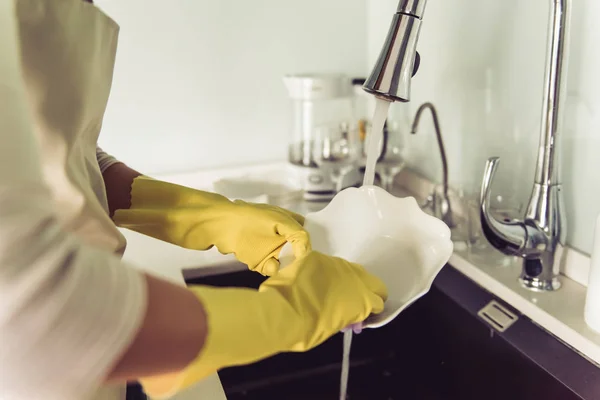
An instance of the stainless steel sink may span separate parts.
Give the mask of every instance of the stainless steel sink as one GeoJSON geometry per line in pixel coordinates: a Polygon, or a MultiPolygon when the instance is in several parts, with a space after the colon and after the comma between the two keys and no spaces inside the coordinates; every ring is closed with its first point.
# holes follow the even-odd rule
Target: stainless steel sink
{"type": "MultiPolygon", "coordinates": [[[[600,399],[600,370],[516,311],[509,307],[448,265],[438,277],[430,293],[408,309],[390,325],[380,329],[367,331],[355,337],[353,341],[349,391],[349,399],[388,400],[392,399],[471,400],[525,400],[541,398],[547,400],[600,399]],[[492,301],[496,301],[500,308],[516,319],[503,333],[493,320],[485,320],[477,314],[492,301]]],[[[280,399],[292,400],[321,399],[337,399],[339,395],[339,381],[342,345],[342,335],[337,335],[317,348],[304,354],[281,354],[249,366],[224,369],[219,374],[229,400],[280,399]]],[[[261,275],[248,271],[239,264],[228,267],[228,272],[190,279],[187,283],[257,288],[264,279],[261,275]]]]}

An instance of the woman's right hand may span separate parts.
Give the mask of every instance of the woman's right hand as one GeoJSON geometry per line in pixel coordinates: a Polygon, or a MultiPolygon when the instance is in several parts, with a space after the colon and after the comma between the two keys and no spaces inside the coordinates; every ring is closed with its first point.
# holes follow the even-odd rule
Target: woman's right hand
{"type": "Polygon", "coordinates": [[[205,311],[208,333],[204,346],[196,360],[180,373],[148,378],[140,380],[147,393],[154,398],[169,397],[222,368],[252,363],[282,352],[302,352],[310,350],[350,325],[364,321],[369,315],[382,312],[387,295],[387,289],[382,281],[369,273],[362,267],[342,259],[311,251],[265,281],[258,290],[198,286],[189,288],[200,301],[205,311]]]}
{"type": "Polygon", "coordinates": [[[291,307],[302,318],[302,336],[298,330],[298,337],[290,338],[291,347],[287,350],[303,352],[312,349],[343,329],[353,324],[362,322],[370,315],[382,312],[387,295],[387,288],[380,279],[370,274],[361,266],[339,258],[312,251],[264,282],[258,291],[267,295],[280,297],[282,301],[291,307]]]}

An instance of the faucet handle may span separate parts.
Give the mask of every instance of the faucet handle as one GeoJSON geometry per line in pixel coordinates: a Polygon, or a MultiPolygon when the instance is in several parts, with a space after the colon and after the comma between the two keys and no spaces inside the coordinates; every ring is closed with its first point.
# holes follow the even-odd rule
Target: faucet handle
{"type": "Polygon", "coordinates": [[[480,195],[480,205],[489,204],[491,200],[491,190],[492,182],[496,174],[496,172],[500,162],[500,157],[492,157],[487,160],[484,172],[481,190],[480,195]]]}
{"type": "Polygon", "coordinates": [[[527,231],[522,221],[499,221],[492,215],[490,207],[491,201],[491,186],[500,161],[499,157],[493,157],[488,159],[485,169],[483,179],[480,195],[480,213],[482,229],[484,234],[490,243],[499,250],[508,255],[521,255],[521,251],[525,246],[527,238],[527,231]]]}

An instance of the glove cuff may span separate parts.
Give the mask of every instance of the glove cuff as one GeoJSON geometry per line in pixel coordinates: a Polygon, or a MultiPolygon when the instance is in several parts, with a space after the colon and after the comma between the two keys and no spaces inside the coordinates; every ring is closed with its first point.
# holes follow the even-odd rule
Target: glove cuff
{"type": "Polygon", "coordinates": [[[173,208],[189,206],[200,206],[233,204],[230,200],[223,196],[215,193],[206,192],[184,186],[158,180],[145,176],[140,176],[135,178],[132,184],[131,195],[131,208],[173,208]]]}

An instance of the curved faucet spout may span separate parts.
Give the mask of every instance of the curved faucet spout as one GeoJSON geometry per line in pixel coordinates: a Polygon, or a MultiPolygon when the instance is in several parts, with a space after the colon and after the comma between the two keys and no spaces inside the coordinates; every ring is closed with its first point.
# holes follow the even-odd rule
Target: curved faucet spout
{"type": "Polygon", "coordinates": [[[491,213],[490,207],[491,197],[491,185],[500,161],[498,157],[494,157],[489,159],[486,165],[480,196],[480,211],[482,230],[488,241],[497,249],[508,255],[521,255],[527,241],[527,231],[523,223],[519,221],[498,221],[491,213]]]}

